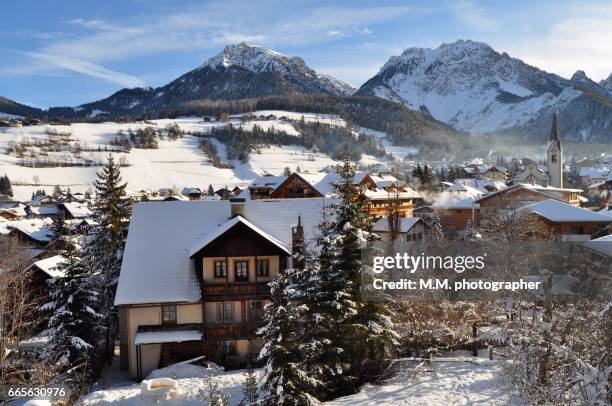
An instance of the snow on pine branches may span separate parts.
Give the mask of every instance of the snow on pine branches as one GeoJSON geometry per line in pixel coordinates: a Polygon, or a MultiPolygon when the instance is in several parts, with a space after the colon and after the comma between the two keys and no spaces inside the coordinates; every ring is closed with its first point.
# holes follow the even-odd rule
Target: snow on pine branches
{"type": "Polygon", "coordinates": [[[279,404],[295,405],[308,404],[317,399],[329,399],[345,394],[354,393],[364,381],[364,366],[368,363],[382,361],[388,351],[395,346],[397,337],[383,302],[367,302],[362,296],[362,280],[369,275],[369,268],[362,260],[362,251],[374,238],[369,217],[363,215],[367,204],[361,197],[362,187],[354,183],[355,167],[349,159],[345,159],[343,165],[338,168],[339,182],[334,186],[338,201],[325,208],[318,230],[316,256],[305,252],[296,255],[306,258],[304,269],[292,269],[282,272],[273,283],[272,303],[267,324],[261,331],[265,344],[260,356],[268,360],[264,387],[269,395],[277,396],[279,404]]]}
{"type": "Polygon", "coordinates": [[[96,196],[93,208],[94,219],[97,225],[91,229],[85,239],[84,256],[83,260],[89,264],[90,270],[94,274],[102,296],[100,311],[104,316],[105,327],[104,350],[107,361],[110,365],[114,350],[114,338],[118,329],[118,323],[113,311],[114,303],[114,291],[111,287],[116,281],[119,275],[123,254],[127,226],[131,213],[131,199],[127,198],[126,188],[127,184],[122,182],[119,163],[118,165],[110,154],[104,168],[97,173],[97,178],[94,184],[96,192],[96,196]]]}
{"type": "MultiPolygon", "coordinates": [[[[117,323],[113,310],[114,294],[111,286],[118,276],[121,264],[124,242],[125,228],[131,212],[131,201],[125,197],[126,184],[122,182],[118,166],[110,155],[107,163],[97,175],[95,186],[97,194],[93,206],[94,218],[97,224],[82,237],[74,250],[67,250],[62,253],[63,260],[59,267],[66,276],[52,280],[50,302],[42,308],[52,312],[48,325],[48,332],[51,342],[47,357],[48,362],[61,365],[67,381],[72,380],[73,388],[91,382],[100,372],[104,362],[112,359],[117,323]]],[[[60,238],[65,238],[58,232],[60,238]]]]}
{"type": "Polygon", "coordinates": [[[264,379],[262,385],[262,392],[260,396],[266,403],[280,405],[308,405],[315,404],[316,400],[309,394],[318,384],[305,367],[304,359],[307,354],[302,353],[302,328],[300,320],[300,307],[292,300],[295,296],[295,290],[291,283],[292,270],[287,270],[278,274],[274,281],[270,283],[272,303],[267,307],[267,324],[258,331],[265,343],[260,353],[260,358],[267,360],[264,372],[264,379]]]}
{"type": "Polygon", "coordinates": [[[60,267],[64,273],[64,277],[53,279],[51,283],[50,302],[42,306],[42,310],[51,312],[46,332],[50,337],[50,343],[45,353],[45,360],[51,365],[58,365],[64,370],[63,379],[69,387],[79,385],[85,375],[89,381],[95,375],[92,369],[96,346],[103,331],[102,322],[103,316],[94,309],[99,308],[101,297],[100,293],[96,288],[95,281],[82,259],[82,254],[78,248],[63,252],[63,261],[60,267]]]}

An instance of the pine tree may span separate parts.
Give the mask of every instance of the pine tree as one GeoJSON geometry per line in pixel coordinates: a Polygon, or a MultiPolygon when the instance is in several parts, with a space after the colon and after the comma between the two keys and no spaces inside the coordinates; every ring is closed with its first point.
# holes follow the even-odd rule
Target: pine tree
{"type": "Polygon", "coordinates": [[[393,346],[395,335],[386,308],[382,304],[362,301],[362,285],[369,277],[368,267],[362,262],[361,251],[372,238],[370,217],[363,215],[367,202],[361,198],[362,187],[354,184],[355,166],[346,156],[343,164],[338,170],[339,180],[335,187],[339,200],[326,208],[323,220],[319,226],[317,244],[319,248],[318,269],[314,274],[315,278],[310,294],[308,317],[317,321],[309,327],[305,337],[311,345],[312,357],[309,368],[314,379],[323,382],[325,389],[321,394],[326,398],[354,391],[361,379],[361,369],[364,361],[377,359],[384,355],[381,349],[386,345],[393,346]]]}
{"type": "Polygon", "coordinates": [[[101,364],[96,362],[95,350],[99,335],[103,333],[102,321],[104,317],[95,310],[99,307],[101,295],[95,288],[94,280],[82,260],[82,252],[76,249],[62,253],[63,260],[58,268],[64,272],[64,277],[53,279],[51,283],[50,302],[42,306],[42,310],[52,312],[46,332],[50,337],[50,343],[46,353],[47,362],[61,365],[65,374],[63,381],[74,389],[84,380],[89,383],[95,376],[101,364]]]}
{"type": "Polygon", "coordinates": [[[426,164],[423,169],[421,180],[423,186],[428,188],[433,186],[436,180],[436,175],[434,171],[430,166],[426,164]]]}
{"type": "Polygon", "coordinates": [[[93,207],[93,211],[97,226],[91,229],[86,238],[84,261],[86,261],[96,279],[100,291],[104,292],[99,312],[103,314],[106,329],[101,351],[106,355],[107,362],[111,364],[114,351],[114,338],[118,329],[118,324],[114,311],[114,293],[110,287],[119,275],[125,241],[126,224],[131,214],[131,200],[126,197],[126,183],[122,183],[119,165],[115,163],[114,158],[110,154],[106,164],[98,174],[94,184],[96,191],[96,197],[93,207]]]}
{"type": "Polygon", "coordinates": [[[291,171],[289,167],[285,167],[284,171],[283,172],[283,176],[287,176],[287,177],[291,175],[291,171]]]}
{"type": "Polygon", "coordinates": [[[131,212],[131,202],[129,198],[126,198],[126,189],[127,183],[122,183],[122,181],[119,164],[116,164],[112,155],[109,155],[106,164],[101,171],[97,173],[97,178],[94,182],[94,186],[96,190],[96,200],[94,208],[95,217],[106,222],[114,237],[118,237],[122,243],[123,241],[124,222],[129,219],[131,212]]]}
{"type": "Polygon", "coordinates": [[[53,222],[50,228],[54,235],[56,239],[64,237],[70,233],[66,225],[64,212],[61,209],[53,220],[53,222]]]}
{"type": "Polygon", "coordinates": [[[230,397],[221,390],[216,382],[213,381],[211,376],[205,376],[205,388],[200,391],[201,398],[206,401],[206,406],[228,406],[230,397]]]}
{"type": "Polygon", "coordinates": [[[289,406],[314,404],[315,400],[307,393],[315,384],[303,367],[304,361],[299,349],[303,341],[296,306],[292,303],[293,289],[288,275],[292,270],[286,270],[279,273],[270,285],[272,302],[268,307],[266,315],[266,325],[259,330],[258,334],[262,336],[264,344],[259,357],[266,360],[262,385],[262,395],[264,399],[264,404],[285,405],[289,406]]]}
{"type": "Polygon", "coordinates": [[[258,389],[257,378],[250,364],[247,367],[245,374],[245,382],[243,391],[244,397],[244,402],[246,402],[246,405],[251,405],[257,401],[257,395],[258,389]]]}
{"type": "Polygon", "coordinates": [[[2,177],[0,177],[0,195],[4,195],[9,197],[13,197],[12,185],[11,184],[10,180],[6,174],[2,177]]]}
{"type": "Polygon", "coordinates": [[[444,238],[443,229],[439,215],[437,212],[434,212],[432,220],[432,238],[436,241],[440,241],[444,238]]]}
{"type": "Polygon", "coordinates": [[[423,174],[423,170],[419,163],[417,166],[415,169],[414,168],[412,174],[414,178],[415,178],[422,182],[423,174]]]}
{"type": "Polygon", "coordinates": [[[59,185],[55,185],[54,188],[54,190],[52,196],[54,200],[59,201],[63,195],[63,193],[59,185]]]}
{"type": "Polygon", "coordinates": [[[207,195],[210,196],[214,196],[215,194],[214,188],[213,188],[212,184],[209,184],[207,191],[207,195]]]}

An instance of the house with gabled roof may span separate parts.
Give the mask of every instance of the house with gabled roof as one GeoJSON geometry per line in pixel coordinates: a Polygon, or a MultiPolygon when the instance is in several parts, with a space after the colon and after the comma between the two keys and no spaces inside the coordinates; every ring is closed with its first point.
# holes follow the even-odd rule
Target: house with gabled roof
{"type": "Polygon", "coordinates": [[[64,215],[67,220],[78,219],[82,219],[90,217],[94,214],[87,204],[78,202],[65,202],[58,205],[59,210],[63,212],[64,215]]]}
{"type": "Polygon", "coordinates": [[[561,202],[570,206],[578,208],[581,202],[580,195],[581,189],[557,188],[548,186],[516,184],[497,192],[486,194],[474,201],[478,206],[476,221],[476,225],[484,225],[496,216],[503,213],[512,217],[520,209],[527,206],[550,199],[561,202]]]}
{"type": "MultiPolygon", "coordinates": [[[[292,199],[326,197],[331,197],[334,193],[334,186],[338,181],[338,175],[335,171],[328,170],[313,173],[305,172],[294,172],[287,176],[279,176],[265,175],[254,181],[240,196],[250,200],[267,199],[292,199]]],[[[387,216],[392,205],[398,209],[401,217],[411,217],[415,199],[421,198],[420,194],[413,190],[405,183],[388,174],[372,174],[365,172],[356,172],[354,181],[356,186],[362,186],[364,190],[362,197],[368,201],[367,209],[368,214],[375,218],[381,218],[387,216]],[[395,205],[398,200],[399,204],[395,205]]]]}
{"type": "Polygon", "coordinates": [[[229,200],[140,203],[135,205],[129,231],[114,304],[120,308],[120,335],[121,365],[128,369],[130,377],[139,379],[158,367],[202,355],[208,359],[229,367],[243,365],[258,353],[261,343],[255,332],[260,325],[264,307],[270,300],[269,283],[275,275],[290,266],[293,248],[299,241],[312,239],[326,199],[320,198],[302,199],[250,200],[236,198],[229,200]]]}
{"type": "Polygon", "coordinates": [[[520,208],[517,212],[524,220],[530,222],[530,227],[536,239],[553,239],[563,241],[589,241],[596,232],[612,224],[612,216],[602,213],[578,207],[553,199],[547,199],[520,208]]]}

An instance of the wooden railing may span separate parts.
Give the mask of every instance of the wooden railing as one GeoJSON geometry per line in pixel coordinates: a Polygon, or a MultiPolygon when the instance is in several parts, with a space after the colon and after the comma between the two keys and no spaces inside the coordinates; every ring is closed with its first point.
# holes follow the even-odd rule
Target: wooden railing
{"type": "Polygon", "coordinates": [[[266,282],[262,282],[260,283],[241,283],[219,284],[204,284],[203,289],[203,296],[205,301],[207,297],[230,296],[234,296],[238,297],[242,296],[261,295],[270,295],[270,289],[266,282]]]}
{"type": "Polygon", "coordinates": [[[233,338],[231,339],[251,337],[254,336],[258,325],[253,323],[238,323],[234,324],[225,324],[219,325],[209,324],[204,327],[204,334],[206,338],[233,338]]]}

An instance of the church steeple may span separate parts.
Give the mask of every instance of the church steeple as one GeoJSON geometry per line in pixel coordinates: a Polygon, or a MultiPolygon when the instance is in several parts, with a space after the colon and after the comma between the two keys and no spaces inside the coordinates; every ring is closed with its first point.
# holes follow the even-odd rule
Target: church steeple
{"type": "Polygon", "coordinates": [[[550,177],[550,185],[559,188],[563,187],[563,158],[561,142],[559,136],[557,122],[556,112],[553,112],[551,129],[549,138],[547,155],[548,173],[550,177]]]}
{"type": "Polygon", "coordinates": [[[558,148],[560,149],[561,147],[560,138],[559,140],[558,132],[557,119],[556,112],[553,112],[552,121],[552,125],[551,127],[549,139],[550,143],[555,142],[558,148]]]}

